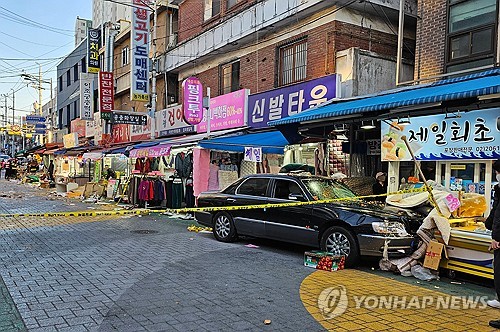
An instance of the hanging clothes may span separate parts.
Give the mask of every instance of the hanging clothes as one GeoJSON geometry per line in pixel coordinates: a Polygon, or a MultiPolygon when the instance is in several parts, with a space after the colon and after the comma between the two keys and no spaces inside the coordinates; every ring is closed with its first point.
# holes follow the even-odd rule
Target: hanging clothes
{"type": "Polygon", "coordinates": [[[182,153],[177,154],[175,160],[175,169],[177,173],[181,178],[185,178],[189,177],[192,171],[192,164],[193,160],[192,153],[186,154],[184,152],[180,152],[182,153]]]}
{"type": "Polygon", "coordinates": [[[219,166],[215,163],[211,163],[209,167],[208,189],[210,191],[219,190],[219,178],[218,180],[219,174],[218,176],[219,170],[219,166]]]}
{"type": "Polygon", "coordinates": [[[154,157],[151,160],[150,167],[151,171],[157,171],[159,170],[160,158],[154,157]]]}
{"type": "Polygon", "coordinates": [[[143,162],[142,158],[137,158],[135,163],[134,170],[142,172],[143,168],[143,162]]]}
{"type": "Polygon", "coordinates": [[[180,208],[182,207],[183,195],[183,186],[182,179],[177,177],[173,179],[172,186],[172,208],[180,208]]]}
{"type": "Polygon", "coordinates": [[[193,180],[192,178],[188,178],[186,181],[185,198],[186,207],[189,208],[191,208],[195,206],[195,199],[193,187],[193,180]]]}

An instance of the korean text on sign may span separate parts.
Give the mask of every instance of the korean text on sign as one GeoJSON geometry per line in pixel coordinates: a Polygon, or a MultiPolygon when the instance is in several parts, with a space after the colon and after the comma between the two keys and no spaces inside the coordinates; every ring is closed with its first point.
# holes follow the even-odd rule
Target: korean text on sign
{"type": "Polygon", "coordinates": [[[101,71],[99,74],[99,88],[100,110],[102,112],[111,112],[114,108],[114,86],[113,73],[109,72],[105,72],[101,71]]]}
{"type": "Polygon", "coordinates": [[[133,0],[132,17],[132,35],[131,42],[132,49],[131,78],[131,100],[136,101],[149,102],[149,36],[150,24],[148,8],[143,0],[133,0]]]}

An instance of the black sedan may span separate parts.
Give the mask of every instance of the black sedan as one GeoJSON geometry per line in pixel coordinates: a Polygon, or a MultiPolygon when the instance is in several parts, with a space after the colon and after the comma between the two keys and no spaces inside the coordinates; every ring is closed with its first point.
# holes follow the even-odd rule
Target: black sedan
{"type": "MultiPolygon", "coordinates": [[[[213,228],[214,235],[217,240],[225,242],[235,241],[241,235],[278,240],[319,248],[337,255],[346,255],[346,265],[354,265],[359,259],[360,255],[381,256],[387,242],[389,255],[404,255],[410,253],[414,239],[410,234],[414,224],[419,222],[416,215],[407,214],[403,211],[390,210],[378,204],[373,204],[355,199],[325,204],[316,204],[271,208],[258,208],[235,210],[230,209],[212,212],[198,212],[194,215],[199,223],[213,228]]],[[[224,207],[273,203],[283,203],[297,201],[308,201],[355,197],[354,193],[342,183],[325,177],[283,174],[258,174],[241,178],[221,192],[203,192],[198,198],[198,207],[224,207]]]]}

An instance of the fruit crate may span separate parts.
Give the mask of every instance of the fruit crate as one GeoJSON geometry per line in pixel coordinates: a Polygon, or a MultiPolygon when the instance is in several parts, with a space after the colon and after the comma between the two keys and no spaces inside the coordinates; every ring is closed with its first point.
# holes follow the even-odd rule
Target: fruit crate
{"type": "Polygon", "coordinates": [[[327,271],[335,271],[344,269],[345,261],[345,256],[337,256],[327,252],[317,251],[310,252],[305,252],[304,257],[304,266],[327,271]]]}

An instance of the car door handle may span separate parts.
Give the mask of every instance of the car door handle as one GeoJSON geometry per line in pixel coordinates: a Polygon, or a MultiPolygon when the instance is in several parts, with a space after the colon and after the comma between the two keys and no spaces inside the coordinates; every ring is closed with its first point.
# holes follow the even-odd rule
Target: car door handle
{"type": "Polygon", "coordinates": [[[236,199],[231,198],[227,198],[227,201],[232,203],[236,201],[236,199]]]}

